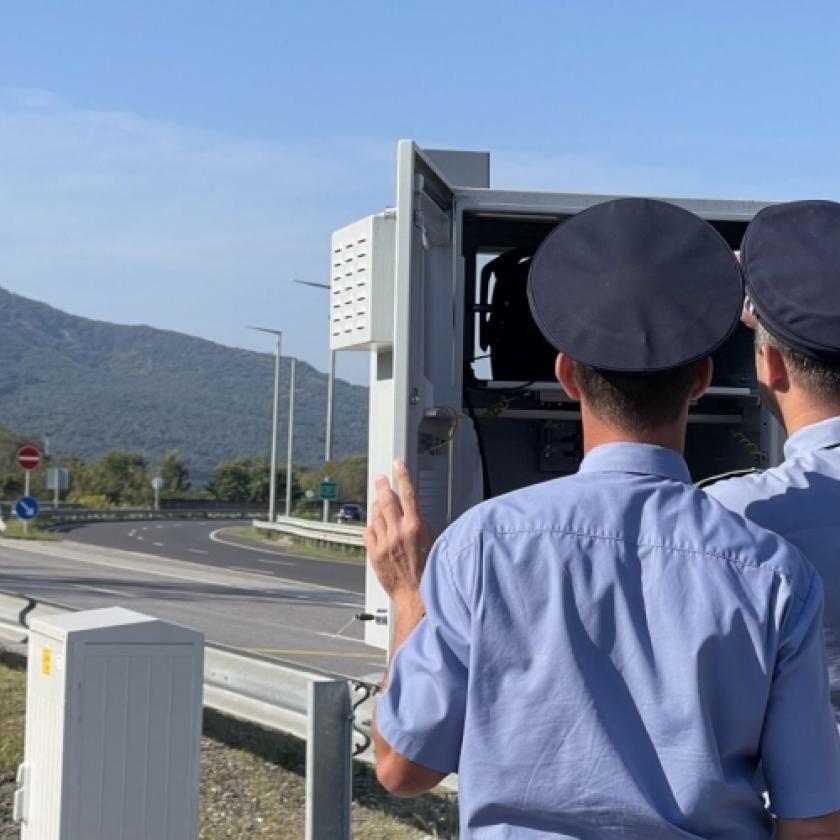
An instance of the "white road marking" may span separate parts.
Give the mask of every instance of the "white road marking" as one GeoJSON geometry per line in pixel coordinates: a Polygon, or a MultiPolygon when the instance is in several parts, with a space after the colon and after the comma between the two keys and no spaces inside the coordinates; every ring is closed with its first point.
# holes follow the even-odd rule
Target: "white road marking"
{"type": "Polygon", "coordinates": [[[332,640],[341,640],[347,642],[364,645],[367,644],[362,639],[358,639],[341,635],[336,635],[321,631],[315,631],[316,635],[322,636],[332,640]]]}
{"type": "Polygon", "coordinates": [[[257,562],[284,566],[293,567],[297,564],[287,561],[279,560],[264,558],[256,558],[257,562]]]}
{"type": "Polygon", "coordinates": [[[153,542],[153,545],[157,547],[164,547],[164,544],[159,542],[153,542]]]}
{"type": "Polygon", "coordinates": [[[138,535],[136,538],[139,541],[143,541],[144,539],[143,537],[138,535]]]}
{"type": "Polygon", "coordinates": [[[206,550],[192,548],[188,548],[187,551],[192,553],[205,555],[209,552],[206,550]]]}
{"type": "Polygon", "coordinates": [[[102,587],[95,586],[87,584],[75,583],[66,583],[63,585],[73,588],[85,591],[92,591],[112,595],[123,598],[132,599],[136,598],[136,595],[102,587]]]}
{"type": "Polygon", "coordinates": [[[271,572],[258,569],[253,569],[245,567],[237,566],[230,566],[229,568],[250,573],[257,574],[264,576],[269,576],[273,577],[271,572]]]}

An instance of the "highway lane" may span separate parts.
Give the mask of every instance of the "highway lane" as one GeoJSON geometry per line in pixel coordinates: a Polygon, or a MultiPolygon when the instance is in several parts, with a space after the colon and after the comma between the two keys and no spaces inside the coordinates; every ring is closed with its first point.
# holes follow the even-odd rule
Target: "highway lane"
{"type": "Polygon", "coordinates": [[[200,629],[208,640],[311,668],[355,678],[378,681],[384,664],[384,653],[362,643],[363,627],[353,616],[363,608],[363,565],[291,557],[291,566],[275,564],[289,554],[245,550],[251,546],[228,546],[210,540],[210,534],[221,526],[217,523],[169,523],[159,530],[154,522],[141,542],[130,536],[131,526],[108,524],[80,528],[88,542],[28,542],[0,539],[0,588],[81,609],[118,605],[200,629]],[[107,544],[132,539],[139,549],[147,542],[155,553],[116,548],[107,544]],[[326,584],[335,565],[354,589],[326,584]],[[188,551],[203,545],[206,556],[188,551]],[[274,561],[275,565],[260,563],[259,559],[274,561]]]}
{"type": "Polygon", "coordinates": [[[207,565],[273,575],[296,581],[341,589],[362,594],[365,588],[364,564],[360,562],[309,558],[290,554],[288,550],[265,543],[230,536],[224,533],[226,528],[248,524],[237,520],[228,522],[212,521],[102,523],[63,527],[62,536],[75,542],[167,557],[207,565]]]}

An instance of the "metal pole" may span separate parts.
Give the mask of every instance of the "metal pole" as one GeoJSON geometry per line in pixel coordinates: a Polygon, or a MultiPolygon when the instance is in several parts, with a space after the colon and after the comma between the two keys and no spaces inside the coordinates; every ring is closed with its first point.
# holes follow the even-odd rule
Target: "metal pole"
{"type": "Polygon", "coordinates": [[[279,392],[281,345],[282,334],[277,331],[276,336],[275,371],[274,380],[273,415],[270,469],[269,500],[269,522],[276,522],[276,484],[277,462],[277,438],[279,403],[279,392]]]}
{"type": "Polygon", "coordinates": [[[153,488],[154,490],[154,509],[156,512],[160,510],[160,490],[156,482],[153,488]]]}
{"type": "MultiPolygon", "coordinates": [[[[30,470],[25,471],[24,490],[24,496],[29,497],[30,493],[30,470]]],[[[23,524],[23,529],[24,535],[28,535],[29,524],[28,520],[24,519],[23,524]]]]}
{"type": "Polygon", "coordinates": [[[352,760],[352,711],[347,681],[312,681],[309,686],[306,750],[306,773],[305,840],[320,840],[325,837],[334,840],[348,840],[351,836],[352,760]]]}
{"type": "MultiPolygon", "coordinates": [[[[332,458],[332,444],[335,378],[335,370],[336,350],[330,350],[330,363],[328,375],[327,392],[326,426],[325,437],[325,463],[330,462],[332,458]]],[[[323,503],[323,522],[329,522],[330,501],[326,500],[323,503]]]]}
{"type": "Polygon", "coordinates": [[[54,490],[54,509],[57,509],[59,506],[59,496],[60,492],[59,487],[60,484],[58,471],[54,472],[55,485],[54,490]]]}
{"type": "Polygon", "coordinates": [[[295,377],[296,359],[291,356],[290,363],[290,388],[289,405],[288,428],[287,462],[286,479],[286,489],[285,512],[286,517],[291,516],[292,486],[292,469],[293,447],[294,415],[295,391],[295,377]]]}

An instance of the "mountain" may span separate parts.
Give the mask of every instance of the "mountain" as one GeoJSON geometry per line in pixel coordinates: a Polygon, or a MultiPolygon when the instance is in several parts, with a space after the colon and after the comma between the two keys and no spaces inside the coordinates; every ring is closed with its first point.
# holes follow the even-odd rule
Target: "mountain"
{"type": "MultiPolygon", "coordinates": [[[[274,355],[226,347],[207,340],[144,326],[124,326],[75,316],[0,288],[0,425],[27,432],[36,439],[49,432],[52,451],[92,458],[111,449],[142,451],[153,464],[168,449],[180,450],[196,481],[207,480],[215,463],[237,455],[267,454],[270,447],[274,355]]],[[[294,463],[315,466],[323,462],[327,376],[299,361],[296,367],[294,463]]],[[[367,452],[367,389],[338,379],[336,385],[334,455],[367,452]]],[[[278,459],[285,463],[288,407],[289,359],[282,359],[278,459]]]]}

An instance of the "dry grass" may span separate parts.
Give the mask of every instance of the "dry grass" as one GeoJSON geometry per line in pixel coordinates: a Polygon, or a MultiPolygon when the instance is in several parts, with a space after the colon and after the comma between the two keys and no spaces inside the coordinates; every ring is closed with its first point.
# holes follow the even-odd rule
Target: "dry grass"
{"type": "Polygon", "coordinates": [[[25,686],[26,680],[25,659],[0,651],[0,773],[14,773],[22,760],[25,712],[25,686]]]}
{"type": "MultiPolygon", "coordinates": [[[[205,734],[202,753],[201,811],[199,840],[242,840],[265,837],[275,840],[298,840],[303,834],[305,797],[304,784],[305,746],[297,739],[207,710],[205,714],[205,734]]],[[[368,766],[358,763],[354,767],[353,837],[368,840],[413,840],[417,838],[457,838],[457,807],[451,795],[429,795],[416,800],[402,800],[389,796],[378,784],[368,766]]],[[[11,798],[14,788],[14,771],[22,758],[25,705],[25,667],[23,659],[0,652],[0,840],[18,838],[18,828],[11,824],[11,798]]]]}
{"type": "Polygon", "coordinates": [[[28,529],[24,530],[24,523],[17,519],[6,522],[6,529],[0,533],[0,537],[11,539],[19,539],[49,541],[57,541],[61,539],[60,537],[51,531],[40,528],[33,522],[29,522],[28,529]]]}
{"type": "Polygon", "coordinates": [[[23,755],[24,722],[25,718],[25,684],[26,680],[25,661],[22,657],[12,655],[0,650],[0,840],[16,840],[20,836],[19,827],[12,822],[12,799],[15,788],[15,773],[23,755]]]}
{"type": "MultiPolygon", "coordinates": [[[[266,837],[291,840],[302,836],[304,823],[304,785],[305,745],[299,740],[207,710],[205,714],[205,732],[202,819],[200,839],[266,837]]],[[[425,796],[415,800],[401,800],[387,794],[376,781],[371,769],[362,763],[354,763],[352,821],[353,837],[374,840],[413,840],[417,838],[457,838],[457,807],[451,794],[425,796]]]]}

